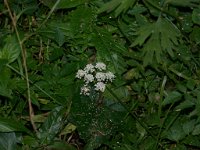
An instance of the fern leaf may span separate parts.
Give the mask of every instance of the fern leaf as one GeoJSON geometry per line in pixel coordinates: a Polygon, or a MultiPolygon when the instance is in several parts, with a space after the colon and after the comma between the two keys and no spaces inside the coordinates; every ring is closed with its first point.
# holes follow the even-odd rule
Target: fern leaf
{"type": "Polygon", "coordinates": [[[149,63],[151,63],[155,55],[155,57],[158,63],[159,62],[161,61],[161,56],[162,54],[167,52],[172,58],[174,54],[173,53],[174,46],[178,44],[178,37],[180,37],[180,32],[169,20],[160,17],[155,23],[145,25],[140,28],[137,33],[139,35],[138,36],[131,46],[132,47],[133,47],[137,45],[142,46],[144,47],[142,49],[145,57],[144,58],[144,64],[146,65],[149,63]]]}

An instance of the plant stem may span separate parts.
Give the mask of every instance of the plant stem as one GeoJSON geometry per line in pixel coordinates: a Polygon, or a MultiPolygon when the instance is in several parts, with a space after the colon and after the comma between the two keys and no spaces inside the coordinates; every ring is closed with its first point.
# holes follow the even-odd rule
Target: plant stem
{"type": "Polygon", "coordinates": [[[5,4],[8,10],[10,18],[11,18],[14,29],[19,43],[22,54],[23,63],[25,74],[26,83],[27,89],[27,96],[29,109],[29,113],[30,121],[34,130],[37,133],[38,132],[35,124],[33,119],[34,115],[34,111],[32,105],[30,93],[30,90],[29,79],[27,66],[26,57],[26,51],[23,47],[23,45],[21,41],[17,27],[17,23],[15,18],[11,11],[11,10],[7,1],[8,0],[4,0],[4,4],[5,4]]]}

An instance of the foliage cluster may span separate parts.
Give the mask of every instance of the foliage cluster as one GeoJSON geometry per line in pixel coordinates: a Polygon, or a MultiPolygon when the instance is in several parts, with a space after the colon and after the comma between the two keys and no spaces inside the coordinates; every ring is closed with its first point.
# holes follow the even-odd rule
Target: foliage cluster
{"type": "Polygon", "coordinates": [[[200,50],[200,0],[36,0],[0,0],[0,96],[0,146],[1,150],[35,149],[40,150],[46,149],[53,150],[74,150],[78,149],[91,150],[130,150],[143,149],[147,150],[168,149],[178,150],[195,149],[200,149],[200,50]],[[104,62],[110,71],[114,73],[116,77],[113,83],[107,86],[105,91],[101,96],[94,92],[90,97],[79,94],[82,82],[75,78],[77,70],[84,67],[87,63],[104,62]]]}

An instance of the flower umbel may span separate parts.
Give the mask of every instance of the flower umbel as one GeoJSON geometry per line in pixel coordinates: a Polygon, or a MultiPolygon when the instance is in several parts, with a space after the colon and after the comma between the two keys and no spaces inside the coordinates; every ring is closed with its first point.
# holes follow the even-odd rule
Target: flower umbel
{"type": "Polygon", "coordinates": [[[76,78],[80,79],[84,79],[83,80],[85,84],[81,87],[81,92],[79,93],[88,96],[90,95],[91,88],[94,87],[94,90],[100,92],[104,92],[106,87],[106,85],[108,82],[112,82],[114,80],[115,76],[112,72],[105,72],[106,70],[106,65],[104,63],[100,62],[99,62],[94,65],[92,64],[87,64],[83,70],[82,69],[78,70],[77,75],[76,73],[76,78]]]}
{"type": "Polygon", "coordinates": [[[94,85],[95,87],[96,92],[97,91],[104,92],[105,90],[105,85],[106,87],[105,83],[101,82],[96,82],[98,83],[94,85]]]}
{"type": "Polygon", "coordinates": [[[80,69],[80,71],[79,69],[76,75],[76,79],[77,78],[81,79],[82,78],[86,75],[86,72],[85,71],[80,69]]]}

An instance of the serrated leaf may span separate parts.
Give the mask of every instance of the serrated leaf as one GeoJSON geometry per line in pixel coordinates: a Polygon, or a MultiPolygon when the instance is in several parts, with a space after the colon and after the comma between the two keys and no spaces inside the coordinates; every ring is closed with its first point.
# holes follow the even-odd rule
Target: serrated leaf
{"type": "Polygon", "coordinates": [[[17,144],[17,140],[16,136],[14,132],[9,132],[11,133],[0,133],[0,149],[3,150],[16,150],[17,146],[16,148],[17,144]]]}
{"type": "Polygon", "coordinates": [[[0,117],[0,132],[10,132],[17,131],[29,133],[29,130],[28,129],[24,127],[24,125],[12,119],[11,119],[0,117]]]}
{"type": "Polygon", "coordinates": [[[0,50],[0,59],[7,59],[8,61],[8,63],[12,63],[13,62],[19,57],[21,50],[19,44],[19,43],[16,38],[15,36],[9,36],[5,41],[6,43],[2,50],[0,50]]]}
{"type": "Polygon", "coordinates": [[[115,13],[115,17],[119,16],[123,11],[123,13],[125,12],[131,7],[135,4],[136,0],[111,0],[111,1],[104,4],[98,11],[98,13],[106,12],[108,13],[112,11],[116,12],[115,13]]]}
{"type": "Polygon", "coordinates": [[[197,7],[200,2],[200,0],[166,0],[165,3],[170,5],[184,7],[197,7]]]}
{"type": "Polygon", "coordinates": [[[173,50],[175,45],[179,44],[178,43],[178,37],[180,37],[180,33],[179,31],[174,24],[173,24],[168,20],[164,18],[160,17],[159,18],[156,23],[147,24],[141,27],[137,32],[138,36],[135,40],[131,45],[131,47],[133,47],[137,45],[142,46],[143,44],[143,48],[142,49],[145,57],[144,59],[144,63],[146,66],[149,62],[150,64],[154,58],[155,57],[158,63],[159,62],[161,61],[161,55],[167,52],[172,58],[174,55],[173,50]]]}
{"type": "Polygon", "coordinates": [[[169,93],[162,103],[163,107],[164,106],[168,104],[174,103],[180,100],[181,100],[182,94],[176,91],[172,91],[174,92],[169,93]]]}

